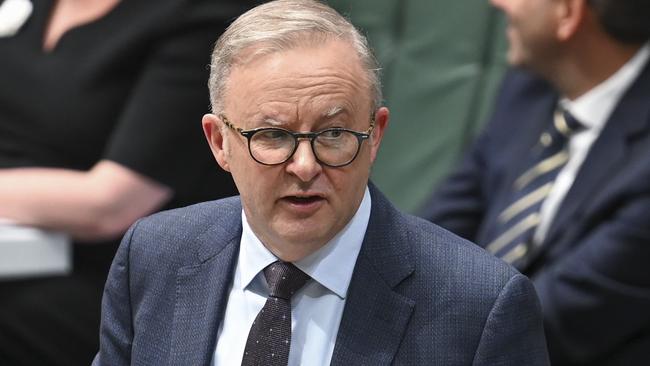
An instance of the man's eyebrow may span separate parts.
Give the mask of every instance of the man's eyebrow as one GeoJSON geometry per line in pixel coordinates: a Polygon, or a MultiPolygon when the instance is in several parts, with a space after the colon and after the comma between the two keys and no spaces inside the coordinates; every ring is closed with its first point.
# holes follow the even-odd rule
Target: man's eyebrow
{"type": "Polygon", "coordinates": [[[336,116],[342,113],[346,112],[346,109],[340,106],[335,106],[324,112],[322,115],[323,118],[328,119],[336,116]]]}
{"type": "MultiPolygon", "coordinates": [[[[262,116],[262,117],[253,121],[255,125],[260,126],[283,127],[288,123],[279,119],[268,116],[262,116]]],[[[349,112],[345,107],[339,106],[334,106],[322,113],[320,119],[324,120],[328,120],[339,115],[344,114],[349,112]]]]}
{"type": "Polygon", "coordinates": [[[280,126],[284,125],[284,123],[274,118],[269,117],[265,117],[261,119],[260,118],[258,125],[263,125],[280,126]]]}

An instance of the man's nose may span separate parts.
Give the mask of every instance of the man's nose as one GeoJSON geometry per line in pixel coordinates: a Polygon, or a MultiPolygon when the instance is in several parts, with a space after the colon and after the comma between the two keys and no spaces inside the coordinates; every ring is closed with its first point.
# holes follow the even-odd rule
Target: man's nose
{"type": "Polygon", "coordinates": [[[288,172],[298,177],[302,181],[307,182],[313,180],[322,171],[322,167],[315,156],[309,139],[298,139],[298,145],[294,154],[288,162],[287,167],[288,172]]]}

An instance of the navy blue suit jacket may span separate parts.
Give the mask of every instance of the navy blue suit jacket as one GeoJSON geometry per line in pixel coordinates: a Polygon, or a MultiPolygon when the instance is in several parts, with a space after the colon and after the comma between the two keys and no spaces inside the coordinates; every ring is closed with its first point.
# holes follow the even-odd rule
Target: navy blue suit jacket
{"type": "MultiPolygon", "coordinates": [[[[551,360],[554,365],[650,365],[650,69],[647,65],[644,71],[622,98],[589,153],[556,215],[541,248],[522,272],[532,279],[541,300],[551,360]]],[[[507,204],[507,197],[513,181],[525,168],[528,151],[537,141],[542,130],[550,124],[558,98],[557,92],[547,83],[526,72],[514,70],[507,75],[492,118],[458,169],[440,186],[420,215],[468,239],[485,246],[489,231],[494,228],[497,217],[507,204]]]]}
{"type": "MultiPolygon", "coordinates": [[[[532,285],[527,278],[474,245],[426,221],[399,213],[375,188],[371,186],[372,206],[369,224],[353,274],[332,359],[331,365],[548,365],[539,304],[532,285]]],[[[111,269],[104,293],[100,339],[101,347],[93,365],[208,365],[214,353],[219,325],[223,317],[238,253],[242,227],[240,199],[235,197],[157,214],[136,223],[125,236],[111,269]]]]}

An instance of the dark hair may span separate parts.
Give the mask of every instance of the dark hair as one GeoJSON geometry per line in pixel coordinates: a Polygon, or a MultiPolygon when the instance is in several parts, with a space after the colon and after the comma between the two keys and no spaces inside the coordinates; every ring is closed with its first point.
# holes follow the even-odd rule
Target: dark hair
{"type": "Polygon", "coordinates": [[[612,36],[622,42],[631,43],[641,43],[650,39],[650,0],[588,0],[589,5],[593,8],[605,30],[612,36]]]}

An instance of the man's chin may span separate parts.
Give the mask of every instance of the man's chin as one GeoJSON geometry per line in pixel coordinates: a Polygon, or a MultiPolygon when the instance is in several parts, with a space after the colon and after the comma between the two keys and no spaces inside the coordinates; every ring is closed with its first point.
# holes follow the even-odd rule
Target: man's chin
{"type": "Polygon", "coordinates": [[[333,237],[336,230],[332,229],[334,224],[329,225],[325,227],[322,220],[311,216],[311,218],[292,220],[276,227],[275,230],[282,239],[284,241],[288,243],[304,243],[307,245],[316,245],[323,244],[333,237]]]}
{"type": "Polygon", "coordinates": [[[295,243],[301,243],[299,242],[310,243],[319,242],[324,235],[323,232],[316,227],[316,223],[309,222],[309,220],[301,220],[302,222],[289,225],[285,225],[279,229],[279,232],[284,241],[295,243]]]}
{"type": "Polygon", "coordinates": [[[508,49],[507,54],[506,60],[509,65],[513,67],[521,67],[522,65],[522,59],[519,53],[511,48],[508,49]]]}

